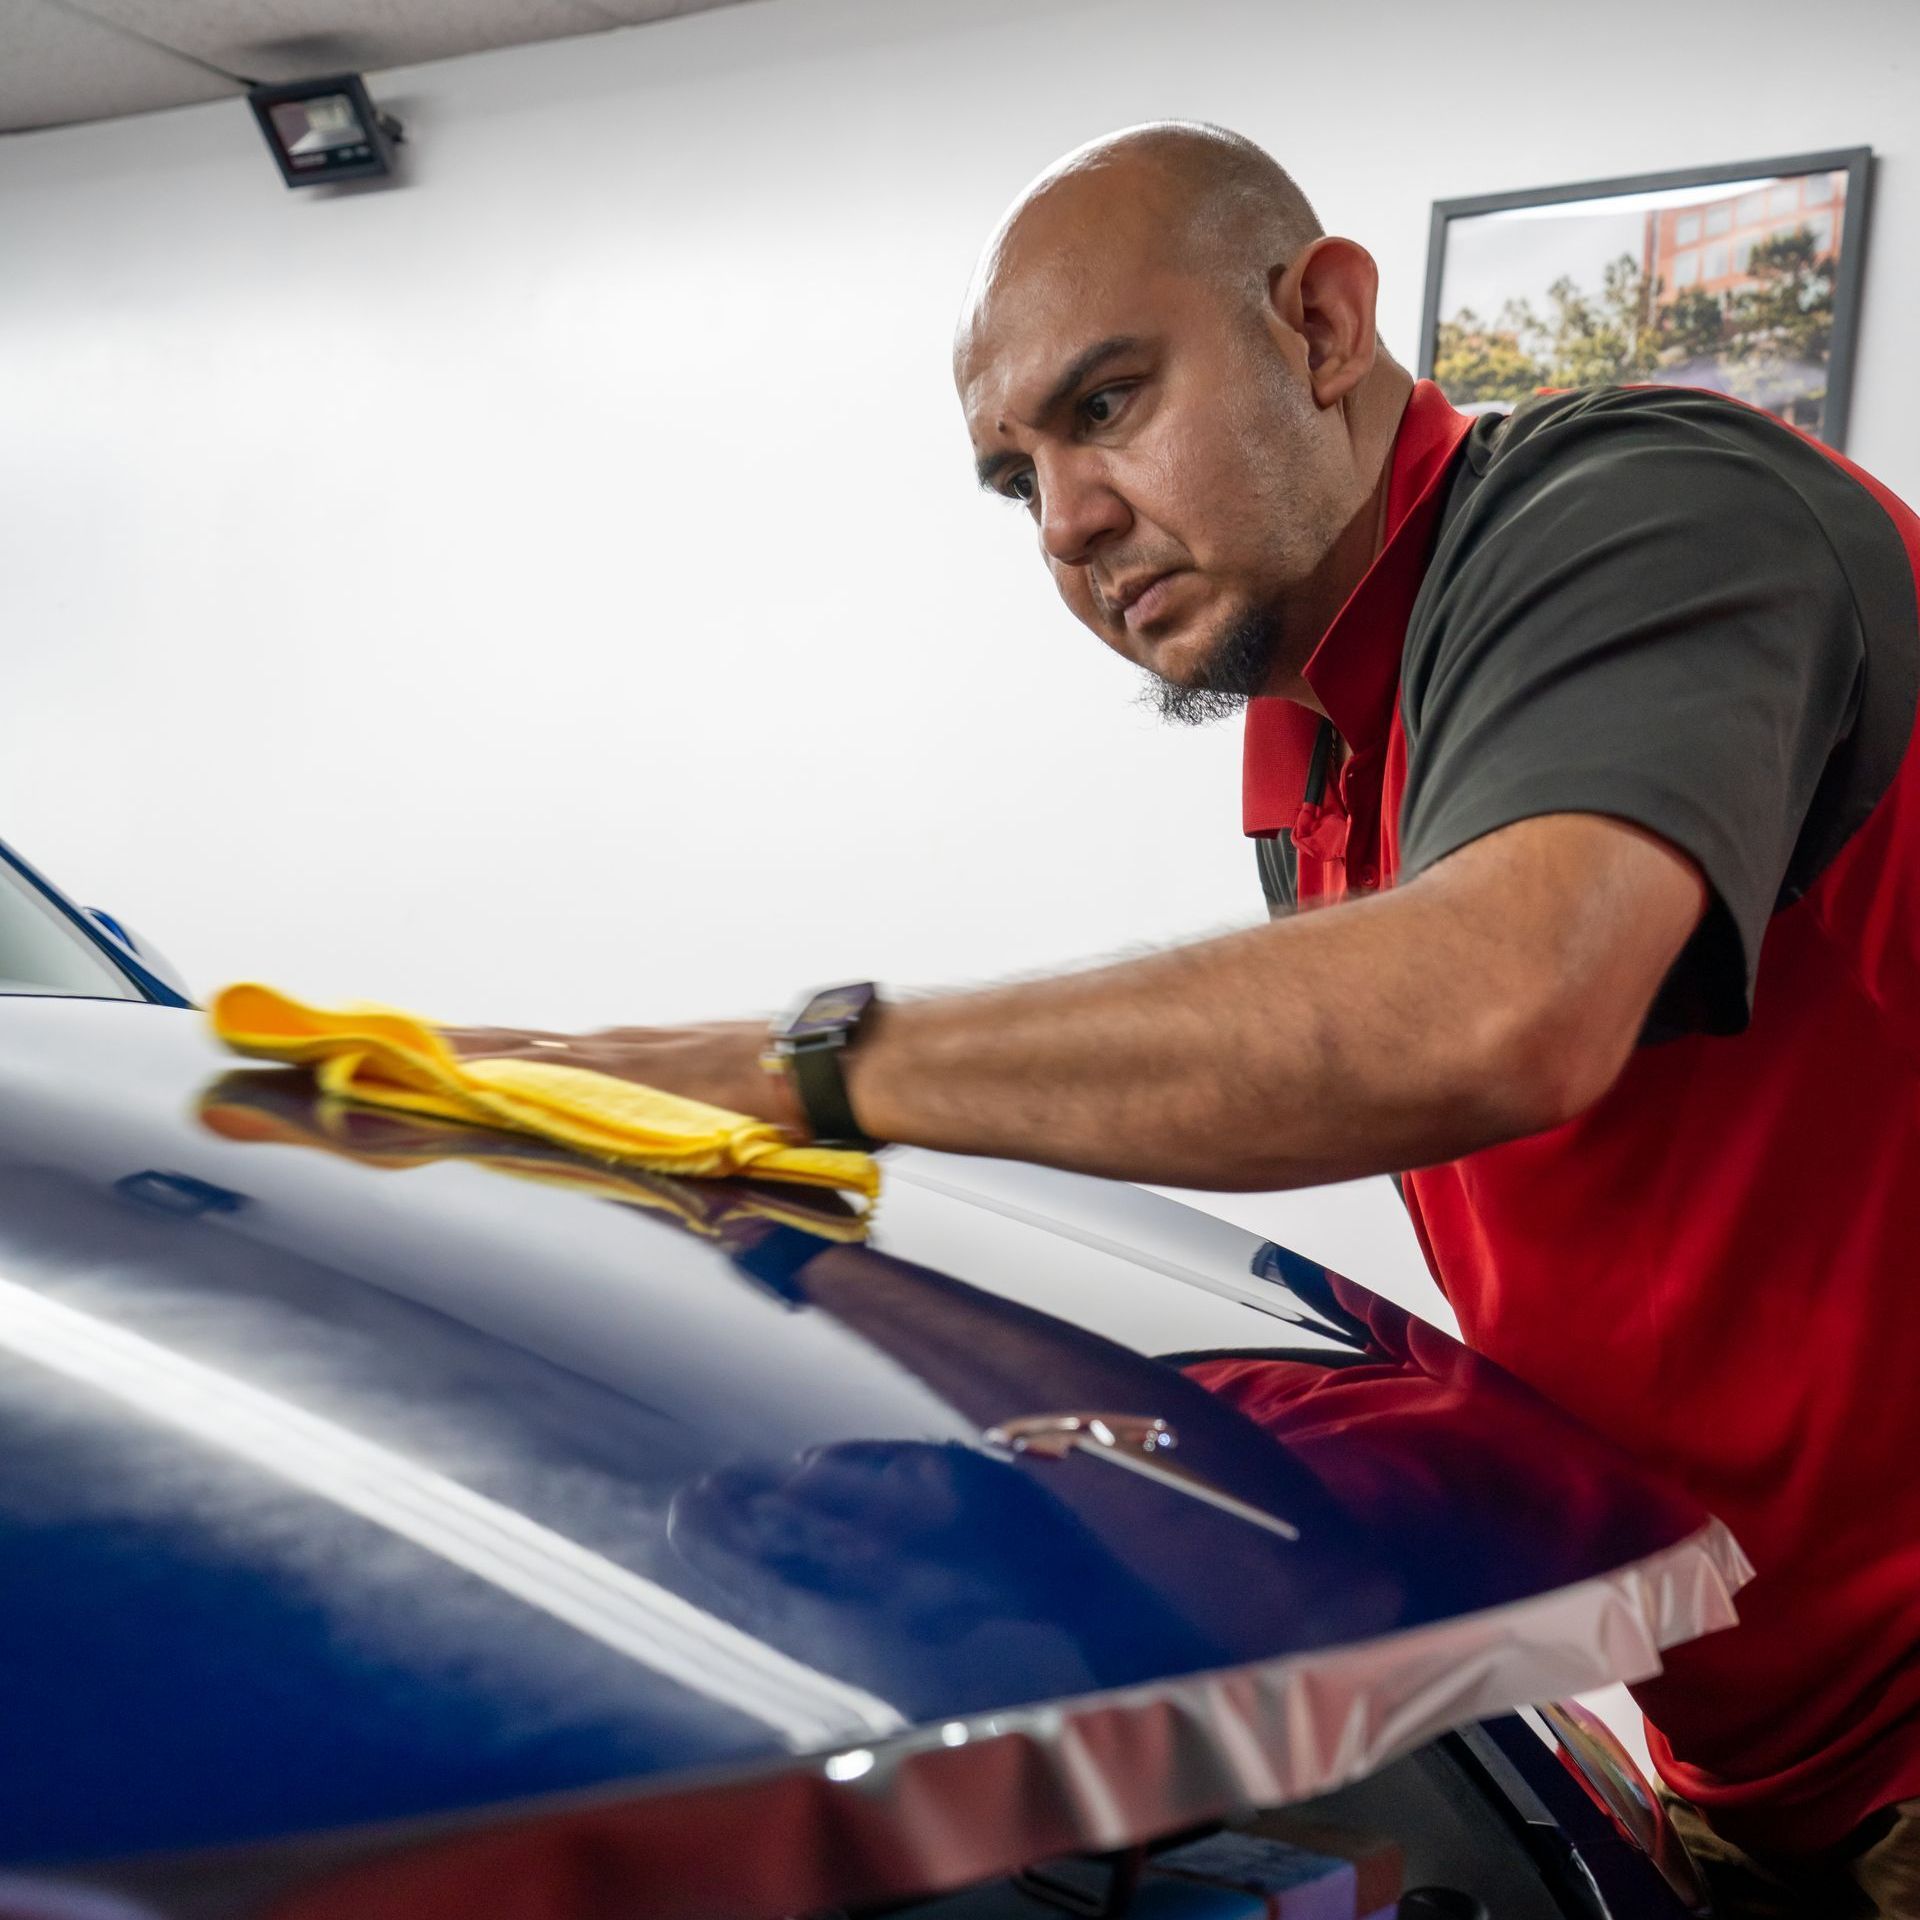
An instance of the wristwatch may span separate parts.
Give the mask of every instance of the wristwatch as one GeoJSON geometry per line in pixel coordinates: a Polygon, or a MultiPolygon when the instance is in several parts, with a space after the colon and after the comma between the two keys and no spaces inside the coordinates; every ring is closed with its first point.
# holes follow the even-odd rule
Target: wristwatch
{"type": "Polygon", "coordinates": [[[793,1012],[774,1024],[762,1062],[770,1071],[784,1072],[793,1086],[817,1145],[871,1151],[879,1144],[862,1131],[854,1115],[844,1078],[842,1054],[857,1038],[859,1026],[877,1000],[877,989],[872,981],[827,988],[809,995],[793,1012]]]}

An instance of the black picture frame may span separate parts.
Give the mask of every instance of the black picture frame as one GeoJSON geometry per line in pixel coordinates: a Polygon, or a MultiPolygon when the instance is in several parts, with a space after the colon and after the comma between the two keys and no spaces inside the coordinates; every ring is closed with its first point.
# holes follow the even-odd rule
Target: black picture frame
{"type": "Polygon", "coordinates": [[[1874,150],[1864,146],[1439,200],[1432,207],[1418,365],[1420,378],[1433,378],[1449,224],[1462,218],[1584,201],[1721,186],[1767,178],[1826,172],[1846,175],[1845,214],[1834,278],[1834,308],[1823,415],[1817,438],[1843,452],[1849,423],[1859,315],[1869,238],[1874,150]]]}

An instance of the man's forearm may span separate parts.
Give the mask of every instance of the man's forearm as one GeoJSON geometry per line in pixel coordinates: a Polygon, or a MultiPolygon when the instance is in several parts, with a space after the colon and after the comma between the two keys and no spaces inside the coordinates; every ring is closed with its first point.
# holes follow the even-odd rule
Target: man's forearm
{"type": "Polygon", "coordinates": [[[1109,1176],[1169,1184],[1260,1191],[1430,1165],[1570,1119],[1606,1091],[1632,1052],[1655,992],[1703,914],[1707,889],[1691,861],[1640,829],[1593,815],[1532,818],[1470,845],[1406,888],[1138,960],[1030,984],[888,1007],[849,1063],[854,1107],[876,1136],[958,1151],[1026,1159],[1109,1176]]]}
{"type": "Polygon", "coordinates": [[[951,1150],[1027,1159],[1103,1175],[1184,1185],[1261,1189],[1326,1181],[1442,1160],[1509,1134],[1514,1116],[1501,1088],[1486,1086],[1489,1046],[1438,949],[1449,948],[1444,909],[1389,896],[1081,973],[986,991],[886,1005],[849,1058],[849,1087],[863,1125],[879,1137],[951,1150]],[[1390,934],[1380,914],[1402,922],[1390,934]]]}

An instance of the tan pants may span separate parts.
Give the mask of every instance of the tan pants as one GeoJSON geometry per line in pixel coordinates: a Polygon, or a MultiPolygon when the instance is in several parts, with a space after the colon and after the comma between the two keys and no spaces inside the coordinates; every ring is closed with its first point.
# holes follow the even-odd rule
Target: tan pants
{"type": "Polygon", "coordinates": [[[1708,1886],[1716,1920],[1920,1920],[1920,1800],[1910,1800],[1880,1809],[1841,1843],[1816,1855],[1788,1859],[1747,1853],[1718,1835],[1692,1803],[1662,1794],[1675,1827],[1708,1886]]]}

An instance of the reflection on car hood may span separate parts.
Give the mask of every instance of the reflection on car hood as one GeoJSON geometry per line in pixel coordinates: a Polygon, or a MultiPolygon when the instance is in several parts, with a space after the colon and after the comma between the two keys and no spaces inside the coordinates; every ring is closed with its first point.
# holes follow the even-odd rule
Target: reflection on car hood
{"type": "MultiPolygon", "coordinates": [[[[1305,1261],[1137,1189],[927,1155],[898,1155],[870,1238],[844,1208],[787,1191],[660,1182],[487,1133],[317,1104],[303,1076],[232,1067],[190,1016],[152,1007],[39,1002],[0,1006],[0,1622],[8,1736],[33,1762],[0,1769],[0,1868],[113,1860],[456,1816],[554,1794],[634,1799],[695,1782],[838,1778],[820,1757],[963,1745],[1004,1716],[1085,1699],[1159,1701],[1193,1675],[1334,1671],[1340,1650],[1389,1646],[1648,1564],[1706,1536],[1707,1517],[1442,1336],[1305,1261]],[[1259,1351],[1257,1367],[1163,1360],[1173,1352],[1259,1351]]],[[[1639,1621],[1638,1650],[1724,1619],[1724,1585],[1696,1580],[1700,1607],[1639,1621]]],[[[1379,1743],[1328,1761],[1350,1773],[1379,1743]]]]}

